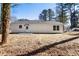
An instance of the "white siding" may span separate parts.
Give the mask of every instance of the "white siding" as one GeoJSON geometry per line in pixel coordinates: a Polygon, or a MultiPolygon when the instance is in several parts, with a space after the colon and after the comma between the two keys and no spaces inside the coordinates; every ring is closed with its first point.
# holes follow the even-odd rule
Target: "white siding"
{"type": "Polygon", "coordinates": [[[24,24],[11,24],[11,29],[10,27],[12,33],[13,32],[31,32],[44,33],[62,33],[63,31],[63,25],[62,24],[29,24],[28,29],[26,29],[26,27],[27,25],[24,26],[24,24]],[[58,26],[59,25],[59,31],[53,31],[53,27],[54,25],[58,26]],[[22,29],[19,29],[19,25],[22,25],[22,29]]]}
{"type": "Polygon", "coordinates": [[[37,32],[48,33],[61,32],[63,31],[63,29],[61,25],[59,25],[59,31],[53,31],[53,24],[34,24],[30,25],[30,31],[33,32],[37,32]]]}
{"type": "Polygon", "coordinates": [[[30,31],[25,29],[27,28],[23,25],[25,24],[11,24],[10,30],[12,31],[10,32],[28,32],[30,31]],[[22,25],[22,28],[19,28],[19,25],[22,25]]]}

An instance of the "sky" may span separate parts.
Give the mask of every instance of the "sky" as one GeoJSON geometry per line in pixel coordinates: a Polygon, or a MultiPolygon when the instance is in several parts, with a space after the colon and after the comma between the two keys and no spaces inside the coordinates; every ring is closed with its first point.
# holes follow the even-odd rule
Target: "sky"
{"type": "Polygon", "coordinates": [[[54,12],[56,7],[55,3],[28,3],[22,4],[22,3],[16,6],[11,8],[11,15],[12,17],[16,17],[18,19],[23,19],[21,18],[32,20],[38,20],[38,17],[40,13],[41,13],[43,9],[47,9],[51,8],[54,12]]]}

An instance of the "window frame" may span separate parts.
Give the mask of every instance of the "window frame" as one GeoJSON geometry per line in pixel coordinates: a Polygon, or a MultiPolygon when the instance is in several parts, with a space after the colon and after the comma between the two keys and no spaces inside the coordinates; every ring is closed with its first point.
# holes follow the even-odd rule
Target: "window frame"
{"type": "Polygon", "coordinates": [[[53,31],[59,31],[61,29],[59,27],[61,26],[58,25],[53,25],[53,31]]]}
{"type": "Polygon", "coordinates": [[[28,28],[30,27],[26,26],[26,30],[28,30],[28,28]]]}
{"type": "Polygon", "coordinates": [[[19,29],[22,29],[22,25],[19,25],[19,29]]]}
{"type": "Polygon", "coordinates": [[[57,25],[57,31],[59,31],[59,25],[57,25]]]}
{"type": "Polygon", "coordinates": [[[53,31],[56,31],[56,25],[53,25],[53,31]]]}

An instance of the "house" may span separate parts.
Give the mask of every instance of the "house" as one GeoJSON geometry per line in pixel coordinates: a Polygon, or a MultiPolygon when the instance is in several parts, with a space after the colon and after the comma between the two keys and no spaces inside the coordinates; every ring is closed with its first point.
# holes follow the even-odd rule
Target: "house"
{"type": "Polygon", "coordinates": [[[47,21],[33,20],[22,20],[24,21],[20,20],[22,21],[16,21],[11,23],[10,29],[11,33],[63,33],[64,31],[64,25],[62,23],[54,21],[47,21]]]}
{"type": "MultiPolygon", "coordinates": [[[[17,20],[19,21],[11,22],[10,25],[10,33],[63,33],[64,31],[64,25],[62,23],[54,21],[47,21],[33,20],[17,20]]],[[[1,30],[1,26],[0,28],[1,30]]]]}

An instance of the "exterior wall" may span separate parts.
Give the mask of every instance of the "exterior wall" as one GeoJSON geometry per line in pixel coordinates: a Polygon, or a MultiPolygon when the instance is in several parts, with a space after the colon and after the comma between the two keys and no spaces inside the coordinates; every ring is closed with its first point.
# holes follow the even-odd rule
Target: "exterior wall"
{"type": "Polygon", "coordinates": [[[23,25],[25,24],[11,24],[11,27],[10,28],[11,32],[28,32],[30,31],[25,29],[27,28],[23,25]],[[19,25],[22,25],[22,29],[19,28],[19,25]]]}
{"type": "Polygon", "coordinates": [[[10,27],[11,31],[12,32],[16,32],[14,33],[19,32],[25,32],[38,33],[62,33],[63,31],[63,25],[61,24],[31,24],[27,25],[21,24],[11,24],[11,29],[10,27]],[[54,31],[53,28],[54,25],[57,25],[55,26],[59,25],[59,31],[54,31]],[[22,25],[22,29],[19,29],[19,25],[22,25]],[[28,29],[26,29],[26,26],[28,26],[28,29]]]}
{"type": "Polygon", "coordinates": [[[53,28],[53,24],[33,24],[29,26],[30,28],[30,32],[34,32],[43,33],[58,33],[63,32],[63,29],[61,25],[57,25],[59,26],[59,31],[54,31],[53,28]]]}

